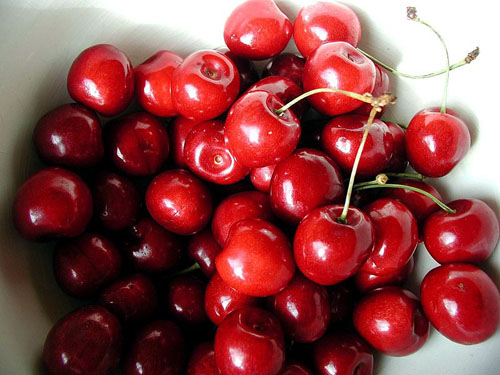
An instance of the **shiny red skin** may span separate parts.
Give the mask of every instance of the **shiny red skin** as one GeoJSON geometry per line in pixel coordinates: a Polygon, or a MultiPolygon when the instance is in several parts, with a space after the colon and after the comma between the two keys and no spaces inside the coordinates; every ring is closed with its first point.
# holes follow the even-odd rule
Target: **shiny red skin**
{"type": "Polygon", "coordinates": [[[169,154],[169,138],[165,127],[157,118],[145,112],[137,112],[117,119],[107,125],[105,135],[107,143],[107,150],[109,157],[115,166],[120,170],[128,174],[136,176],[144,176],[156,173],[167,159],[169,154]]]}
{"type": "Polygon", "coordinates": [[[285,77],[290,79],[300,86],[302,85],[302,75],[306,59],[296,54],[290,53],[282,53],[270,60],[264,69],[263,74],[264,77],[269,76],[278,76],[285,77]]]}
{"type": "Polygon", "coordinates": [[[230,109],[225,124],[225,137],[227,145],[237,159],[244,165],[254,168],[275,164],[289,156],[295,149],[300,138],[300,123],[293,111],[287,110],[280,115],[276,115],[276,110],[280,109],[284,104],[276,95],[265,91],[257,91],[243,94],[230,109]]]}
{"type": "Polygon", "coordinates": [[[107,308],[123,321],[127,322],[136,321],[143,321],[146,319],[151,318],[156,311],[158,306],[158,296],[156,288],[151,279],[141,274],[134,274],[123,278],[114,282],[102,291],[99,297],[99,303],[107,308]]]}
{"type": "Polygon", "coordinates": [[[54,253],[53,262],[54,275],[60,287],[66,292],[71,295],[79,297],[84,297],[89,296],[98,291],[100,287],[117,278],[120,272],[122,262],[120,253],[113,243],[106,237],[100,234],[94,233],[85,233],[74,239],[64,241],[58,244],[54,253]]]}
{"type": "Polygon", "coordinates": [[[212,212],[212,201],[210,193],[205,185],[197,178],[189,172],[181,169],[165,171],[156,176],[149,185],[146,192],[146,205],[149,212],[154,219],[167,230],[174,233],[182,235],[189,235],[194,234],[203,229],[207,224],[210,219],[212,212]]]}
{"type": "Polygon", "coordinates": [[[135,93],[138,103],[148,112],[160,117],[169,117],[176,116],[177,112],[172,102],[171,85],[173,71],[182,63],[183,59],[178,55],[170,51],[163,50],[158,52],[139,65],[134,68],[135,88],[135,93]]]}
{"type": "Polygon", "coordinates": [[[394,272],[382,275],[375,275],[365,272],[361,270],[357,272],[354,278],[355,283],[357,288],[360,292],[365,293],[377,288],[389,285],[401,285],[407,280],[409,276],[412,272],[414,268],[414,257],[411,257],[409,261],[403,266],[395,271],[394,272]]]}
{"type": "Polygon", "coordinates": [[[474,265],[457,263],[451,263],[434,268],[424,278],[421,285],[421,298],[424,311],[431,323],[439,332],[452,341],[466,345],[476,344],[485,341],[495,333],[499,326],[500,314],[500,294],[493,280],[483,271],[474,265]]]}
{"type": "Polygon", "coordinates": [[[35,148],[41,159],[47,163],[71,167],[89,167],[95,165],[102,159],[104,152],[100,122],[96,114],[91,110],[80,104],[64,104],[54,109],[43,116],[39,121],[34,129],[33,138],[35,148]]]}
{"type": "Polygon", "coordinates": [[[122,340],[121,326],[117,318],[103,307],[95,305],[88,305],[73,311],[61,318],[52,328],[47,336],[43,350],[43,360],[46,370],[52,375],[100,375],[109,373],[118,366],[121,354],[122,340]]]}
{"type": "Polygon", "coordinates": [[[461,199],[448,203],[449,207],[456,210],[456,214],[449,214],[442,210],[436,211],[425,220],[423,235],[425,246],[433,258],[441,264],[446,263],[462,262],[479,264],[488,259],[495,249],[499,239],[499,223],[495,212],[483,201],[476,199],[461,199]]]}
{"type": "Polygon", "coordinates": [[[85,50],[74,60],[68,74],[67,81],[67,88],[70,95],[75,101],[80,102],[105,116],[114,116],[119,114],[127,107],[131,100],[134,92],[134,78],[132,64],[124,52],[114,46],[107,44],[100,44],[91,47],[85,50]]]}
{"type": "Polygon", "coordinates": [[[222,249],[215,239],[210,229],[205,229],[190,238],[187,250],[188,256],[193,260],[199,264],[201,270],[205,276],[210,277],[215,273],[215,262],[216,256],[220,253],[222,249]]]}
{"type": "Polygon", "coordinates": [[[135,339],[126,358],[124,369],[124,375],[180,375],[183,373],[185,357],[186,356],[183,333],[178,326],[171,322],[166,320],[156,320],[144,327],[135,339]]]}
{"type": "Polygon", "coordinates": [[[362,31],[360,22],[355,12],[350,8],[338,2],[328,2],[322,1],[307,5],[301,8],[294,23],[293,37],[299,51],[306,59],[310,55],[321,45],[325,43],[341,41],[346,42],[356,47],[359,43],[362,31]]]}
{"type": "Polygon", "coordinates": [[[372,252],[360,270],[366,272],[376,275],[381,275],[392,274],[396,272],[406,264],[412,256],[419,242],[419,236],[417,224],[415,217],[407,207],[398,201],[391,199],[383,198],[375,201],[362,209],[369,217],[375,229],[375,244],[372,252]]]}
{"type": "Polygon", "coordinates": [[[218,327],[214,343],[216,363],[222,375],[234,375],[238,374],[245,375],[277,375],[283,366],[285,356],[285,347],[283,333],[279,320],[272,314],[264,310],[254,307],[245,307],[231,313],[218,327]]]}
{"type": "Polygon", "coordinates": [[[318,208],[310,212],[300,223],[295,234],[294,243],[294,256],[297,266],[304,275],[316,283],[323,285],[332,285],[340,282],[355,274],[368,257],[374,245],[375,235],[375,230],[368,216],[359,209],[350,207],[347,216],[347,224],[343,224],[338,221],[343,209],[343,205],[331,205],[318,208]]]}
{"type": "Polygon", "coordinates": [[[298,149],[288,158],[277,164],[271,181],[270,196],[271,207],[276,216],[289,223],[297,225],[304,216],[315,208],[334,203],[339,203],[344,194],[343,178],[339,167],[329,156],[320,151],[312,149],[298,149]]]}
{"type": "Polygon", "coordinates": [[[114,230],[118,230],[126,228],[132,225],[136,222],[140,203],[139,193],[132,182],[127,178],[111,172],[102,172],[97,176],[92,189],[94,201],[94,215],[102,226],[107,229],[114,230]]]}
{"type": "Polygon", "coordinates": [[[216,49],[232,60],[236,67],[238,71],[240,78],[240,93],[244,92],[247,89],[252,85],[259,80],[259,74],[255,65],[251,60],[245,59],[237,56],[226,48],[221,49],[216,49]]]}
{"type": "MultiPolygon", "coordinates": [[[[374,63],[349,44],[344,42],[332,42],[321,45],[307,58],[303,73],[303,88],[305,92],[321,88],[333,88],[353,92],[360,94],[371,93],[375,85],[376,71],[374,63]]],[[[339,93],[321,93],[310,96],[308,99],[314,108],[325,115],[332,116],[342,114],[353,111],[360,106],[362,102],[339,93]]]]}
{"type": "Polygon", "coordinates": [[[313,374],[307,367],[300,363],[295,361],[291,361],[291,362],[286,363],[278,375],[313,375],[313,374]]]}
{"type": "Polygon", "coordinates": [[[277,227],[263,220],[254,218],[242,220],[234,224],[227,241],[222,251],[216,258],[216,267],[219,274],[226,283],[241,293],[258,297],[265,297],[278,293],[286,287],[293,277],[295,270],[295,266],[290,242],[282,231],[277,227]]]}
{"type": "Polygon", "coordinates": [[[364,340],[354,333],[350,332],[336,332],[325,336],[315,343],[313,349],[313,357],[314,365],[317,371],[317,375],[373,375],[373,365],[374,361],[372,349],[364,340]]]}
{"type": "Polygon", "coordinates": [[[12,214],[14,224],[18,232],[25,238],[32,241],[44,241],[64,237],[75,237],[81,234],[91,219],[92,213],[92,195],[84,181],[76,174],[66,169],[55,167],[50,167],[39,171],[27,179],[18,189],[14,201],[12,214]]]}
{"type": "Polygon", "coordinates": [[[206,286],[206,283],[197,277],[189,274],[176,277],[169,282],[167,296],[167,305],[172,316],[181,322],[192,324],[200,324],[206,321],[207,317],[204,306],[204,298],[206,286]]]}
{"type": "Polygon", "coordinates": [[[291,38],[293,29],[292,24],[286,15],[281,11],[273,0],[247,0],[235,8],[232,13],[228,17],[224,26],[224,40],[229,49],[237,56],[252,60],[262,60],[270,58],[279,54],[286,46],[291,38]]]}
{"type": "Polygon", "coordinates": [[[183,116],[191,119],[206,120],[213,119],[226,111],[236,99],[240,89],[240,80],[237,68],[231,59],[221,53],[211,50],[201,50],[188,55],[174,72],[172,78],[172,96],[175,109],[183,116]]]}
{"type": "Polygon", "coordinates": [[[355,308],[353,316],[354,327],[361,336],[374,348],[385,354],[393,356],[403,356],[411,354],[421,348],[426,341],[430,330],[430,326],[417,297],[407,290],[394,286],[387,286],[375,290],[366,295],[355,308]]]}
{"type": "Polygon", "coordinates": [[[283,325],[285,333],[293,340],[297,342],[309,343],[317,340],[325,333],[330,321],[330,308],[329,297],[326,288],[313,282],[300,274],[296,274],[286,288],[277,294],[268,298],[268,304],[271,310],[280,320],[283,325]]]}
{"type": "MultiPolygon", "coordinates": [[[[332,325],[347,321],[347,320],[351,319],[352,313],[357,296],[356,296],[354,288],[351,281],[349,280],[331,286],[327,288],[329,296],[331,317],[330,321],[332,325]]],[[[359,274],[359,270],[357,274],[359,274]]]]}
{"type": "Polygon", "coordinates": [[[416,171],[428,177],[441,177],[449,173],[456,165],[467,153],[470,147],[471,139],[468,128],[464,121],[458,116],[449,112],[442,114],[435,108],[429,108],[419,112],[413,117],[408,126],[405,137],[406,151],[409,162],[416,171]]]}
{"type": "Polygon", "coordinates": [[[385,168],[385,171],[390,172],[402,172],[406,171],[408,165],[408,161],[406,155],[405,137],[405,133],[403,129],[398,125],[392,122],[385,122],[389,130],[393,137],[393,150],[392,155],[388,163],[385,168]]]}
{"type": "MultiPolygon", "coordinates": [[[[385,70],[375,63],[376,74],[375,83],[372,94],[375,97],[391,92],[391,86],[389,76],[386,70],[385,70]]],[[[353,113],[362,115],[369,116],[372,108],[372,105],[368,103],[362,103],[361,106],[354,110],[353,113]]],[[[376,118],[380,118],[386,110],[387,106],[383,106],[381,111],[376,113],[376,118]]]]}
{"type": "Polygon", "coordinates": [[[269,192],[271,185],[271,181],[274,171],[276,167],[276,164],[268,166],[257,168],[252,168],[250,175],[250,179],[253,186],[258,190],[267,193],[269,192]]]}
{"type": "Polygon", "coordinates": [[[217,184],[226,185],[235,183],[243,179],[246,175],[250,173],[250,168],[243,166],[233,155],[226,145],[224,138],[224,125],[223,121],[217,120],[205,121],[194,126],[186,137],[184,148],[184,158],[188,168],[198,176],[206,180],[217,184]]]}
{"type": "Polygon", "coordinates": [[[218,325],[232,312],[245,306],[257,306],[259,302],[258,298],[246,295],[239,292],[224,282],[217,272],[215,273],[210,280],[206,287],[204,301],[206,314],[214,324],[218,325]]]}
{"type": "Polygon", "coordinates": [[[213,343],[209,342],[203,342],[194,349],[188,362],[187,375],[220,375],[220,371],[217,367],[215,360],[215,354],[214,347],[213,343]]]}
{"type": "Polygon", "coordinates": [[[273,216],[268,195],[261,192],[251,191],[247,191],[231,195],[224,199],[215,210],[212,220],[212,232],[216,240],[223,248],[228,238],[231,227],[240,220],[251,218],[257,218],[269,221],[272,220],[273,216]]]}
{"type": "Polygon", "coordinates": [[[177,116],[173,122],[169,126],[169,131],[171,142],[171,153],[174,164],[178,167],[183,168],[187,167],[184,155],[184,151],[185,141],[189,133],[193,127],[203,121],[201,120],[192,120],[181,116],[177,116]]]}
{"type": "MultiPolygon", "coordinates": [[[[365,130],[368,118],[361,115],[345,115],[336,117],[329,122],[323,129],[321,136],[322,147],[332,158],[346,173],[350,173],[365,130]]],[[[357,177],[370,177],[374,176],[383,170],[388,164],[393,152],[394,144],[393,137],[386,124],[376,118],[372,124],[369,131],[358,166],[357,173],[357,177]]]]}

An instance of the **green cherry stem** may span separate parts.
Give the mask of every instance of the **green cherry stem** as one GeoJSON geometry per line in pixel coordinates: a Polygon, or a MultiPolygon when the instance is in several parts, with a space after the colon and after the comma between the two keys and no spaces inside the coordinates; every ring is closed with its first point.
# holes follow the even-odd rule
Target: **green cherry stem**
{"type": "Polygon", "coordinates": [[[385,175],[391,178],[405,178],[418,180],[422,181],[424,178],[425,177],[421,174],[417,173],[392,173],[389,172],[385,173],[385,175]]]}
{"type": "Polygon", "coordinates": [[[200,269],[200,266],[197,262],[186,268],[169,275],[169,278],[171,278],[186,274],[190,273],[196,270],[200,269]]]}

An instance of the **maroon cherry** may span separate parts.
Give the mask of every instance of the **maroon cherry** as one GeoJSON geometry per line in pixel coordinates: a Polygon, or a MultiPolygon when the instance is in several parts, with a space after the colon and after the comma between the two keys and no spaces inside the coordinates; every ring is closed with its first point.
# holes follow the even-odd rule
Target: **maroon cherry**
{"type": "Polygon", "coordinates": [[[264,70],[263,75],[264,77],[269,76],[278,76],[285,77],[290,79],[300,86],[302,85],[302,75],[304,67],[306,60],[302,57],[298,55],[291,53],[282,53],[269,61],[264,70]]]}
{"type": "Polygon", "coordinates": [[[188,362],[187,375],[220,375],[220,371],[217,367],[215,360],[215,354],[214,347],[213,343],[209,342],[203,342],[194,349],[188,362]]]}
{"type": "Polygon", "coordinates": [[[390,172],[401,173],[405,171],[408,165],[408,161],[406,155],[405,137],[405,133],[402,128],[398,125],[392,122],[385,122],[389,130],[393,137],[393,152],[391,157],[388,163],[385,168],[385,171],[390,172]]]}
{"type": "Polygon", "coordinates": [[[204,298],[206,286],[206,283],[194,275],[182,275],[171,280],[168,285],[168,290],[166,300],[169,310],[173,317],[182,322],[192,324],[200,324],[206,321],[207,317],[205,312],[204,303],[204,298]]]}
{"type": "MultiPolygon", "coordinates": [[[[357,296],[355,292],[353,284],[350,279],[327,288],[328,291],[331,311],[331,317],[330,321],[332,325],[347,321],[351,319],[357,296]]],[[[357,274],[359,274],[359,270],[357,274]]]]}
{"type": "Polygon", "coordinates": [[[100,375],[109,373],[118,366],[121,354],[122,338],[120,323],[116,317],[103,307],[94,305],[88,305],[71,312],[59,320],[50,331],[46,339],[43,351],[43,361],[47,370],[51,374],[80,375],[100,375]]]}
{"type": "Polygon", "coordinates": [[[244,92],[247,89],[252,85],[259,80],[259,74],[255,65],[251,60],[245,59],[237,56],[226,48],[218,48],[217,51],[222,53],[233,61],[238,71],[240,78],[240,93],[244,92]]]}
{"type": "Polygon", "coordinates": [[[268,166],[257,168],[252,168],[250,175],[251,182],[256,189],[263,192],[268,193],[270,189],[271,185],[271,181],[276,165],[276,164],[268,166]]]}
{"type": "Polygon", "coordinates": [[[43,169],[30,177],[22,184],[18,190],[14,201],[12,214],[15,227],[24,238],[34,241],[43,241],[61,237],[75,237],[82,233],[90,220],[92,215],[92,197],[89,189],[82,179],[76,174],[62,168],[51,167],[43,169]]]}
{"type": "Polygon", "coordinates": [[[206,229],[194,235],[189,242],[187,251],[190,258],[199,264],[201,270],[205,276],[210,277],[215,273],[215,262],[216,256],[220,253],[222,249],[215,239],[210,229],[206,229]]]}
{"type": "Polygon", "coordinates": [[[75,101],[80,102],[106,116],[115,116],[122,112],[128,105],[132,98],[134,90],[134,81],[132,64],[126,55],[120,49],[108,44],[100,44],[91,47],[83,51],[74,61],[69,71],[67,81],[67,86],[69,94],[75,101]]]}
{"type": "MultiPolygon", "coordinates": [[[[391,86],[388,74],[386,70],[382,69],[379,65],[375,64],[376,73],[375,84],[372,93],[373,97],[377,97],[387,93],[391,93],[391,86]]],[[[364,103],[352,112],[361,115],[369,116],[370,112],[372,108],[372,105],[368,103],[364,103]]],[[[382,107],[380,112],[377,112],[376,117],[380,118],[385,111],[386,107],[382,107]]]]}
{"type": "Polygon", "coordinates": [[[199,124],[203,120],[192,120],[178,115],[169,127],[169,131],[171,139],[171,153],[174,164],[178,167],[182,168],[187,167],[185,160],[184,153],[185,140],[190,131],[195,125],[199,124]]]}
{"type": "Polygon", "coordinates": [[[381,287],[389,285],[400,285],[404,283],[412,272],[414,268],[414,257],[411,257],[409,261],[403,266],[393,272],[382,275],[376,275],[365,272],[361,270],[357,272],[354,278],[356,286],[359,291],[363,293],[367,293],[371,290],[381,287]]]}
{"type": "Polygon", "coordinates": [[[279,373],[278,375],[313,375],[313,373],[304,365],[296,361],[290,361],[284,365],[282,369],[279,373]]]}

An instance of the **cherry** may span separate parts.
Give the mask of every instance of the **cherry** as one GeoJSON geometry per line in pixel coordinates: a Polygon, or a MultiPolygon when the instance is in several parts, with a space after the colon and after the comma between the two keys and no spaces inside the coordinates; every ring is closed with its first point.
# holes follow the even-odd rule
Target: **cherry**
{"type": "Polygon", "coordinates": [[[385,171],[398,173],[399,172],[403,172],[407,169],[408,163],[406,156],[405,138],[405,134],[402,128],[398,125],[392,122],[385,122],[389,130],[393,137],[393,152],[391,157],[388,163],[385,168],[385,171]]]}
{"type": "Polygon", "coordinates": [[[270,58],[279,54],[286,46],[291,38],[293,29],[292,24],[286,15],[280,11],[274,0],[247,0],[235,8],[226,21],[224,28],[224,40],[229,49],[237,56],[253,60],[261,60],[270,58]]]}
{"type": "Polygon", "coordinates": [[[215,118],[225,112],[231,105],[238,95],[240,88],[240,81],[238,71],[232,60],[221,53],[211,50],[200,50],[189,55],[177,68],[174,72],[172,78],[172,96],[175,108],[182,116],[193,119],[202,120],[207,120],[215,118]]]}
{"type": "Polygon", "coordinates": [[[499,325],[500,315],[500,295],[496,285],[485,272],[473,265],[456,263],[451,263],[432,269],[424,278],[421,285],[421,296],[424,312],[432,324],[439,332],[452,341],[466,345],[475,344],[485,341],[495,333],[499,325]]]}
{"type": "Polygon", "coordinates": [[[290,243],[284,234],[279,228],[263,220],[254,218],[241,220],[232,226],[228,239],[222,251],[216,258],[216,267],[219,274],[226,283],[240,292],[252,296],[263,297],[273,295],[284,289],[293,277],[295,269],[290,243]]]}
{"type": "Polygon", "coordinates": [[[191,235],[203,229],[210,219],[212,211],[212,202],[210,194],[205,185],[188,171],[179,169],[164,172],[156,176],[149,185],[146,192],[146,205],[148,210],[151,215],[158,223],[171,232],[182,235],[191,235]]]}
{"type": "Polygon", "coordinates": [[[294,256],[298,267],[305,276],[317,283],[323,285],[333,285],[355,274],[369,256],[374,245],[375,231],[370,219],[365,213],[355,208],[349,208],[347,216],[347,224],[342,224],[339,220],[343,209],[342,205],[331,205],[318,208],[310,212],[300,223],[297,229],[294,240],[294,256]]]}
{"type": "Polygon", "coordinates": [[[423,346],[429,334],[429,323],[423,312],[418,299],[410,292],[399,287],[387,286],[375,290],[366,295],[355,308],[353,316],[353,323],[357,331],[371,346],[385,354],[396,356],[404,356],[415,352],[423,346]]]}
{"type": "Polygon", "coordinates": [[[105,135],[107,142],[107,151],[112,162],[118,169],[126,173],[137,176],[144,176],[156,173],[167,159],[169,152],[169,139],[167,131],[161,122],[153,116],[145,112],[138,112],[116,119],[107,125],[105,135]]]}
{"type": "Polygon", "coordinates": [[[94,305],[88,305],[71,312],[59,320],[50,331],[46,339],[43,351],[43,362],[48,372],[52,374],[79,375],[83,374],[90,375],[99,375],[109,373],[118,366],[120,360],[122,341],[121,325],[116,317],[103,307],[94,305]]]}
{"type": "Polygon", "coordinates": [[[189,133],[194,126],[203,121],[201,120],[192,120],[181,116],[177,116],[170,126],[169,128],[171,140],[171,152],[173,161],[176,166],[182,168],[187,167],[185,160],[184,151],[185,141],[189,133]]]}
{"type": "Polygon", "coordinates": [[[275,170],[276,164],[268,166],[257,168],[252,168],[250,175],[251,182],[256,189],[263,192],[268,193],[270,189],[271,185],[271,179],[275,170]]]}
{"type": "Polygon", "coordinates": [[[302,86],[302,75],[306,59],[298,55],[291,53],[281,53],[268,62],[263,72],[263,77],[270,76],[278,76],[285,77],[294,81],[297,85],[302,86]]]}
{"type": "Polygon", "coordinates": [[[100,287],[117,278],[119,274],[121,266],[121,254],[112,242],[106,237],[100,234],[94,233],[86,233],[74,239],[64,241],[58,244],[54,253],[53,264],[55,278],[61,288],[69,294],[79,297],[84,297],[89,296],[96,292],[100,287]]]}
{"type": "Polygon", "coordinates": [[[207,317],[205,312],[204,303],[204,298],[206,286],[205,282],[193,275],[187,275],[177,276],[168,283],[167,303],[170,313],[179,321],[191,324],[200,324],[206,321],[207,317]]]}
{"type": "Polygon", "coordinates": [[[276,111],[281,108],[284,104],[277,96],[269,92],[260,91],[243,94],[232,107],[228,114],[225,125],[225,132],[226,142],[236,159],[248,167],[262,167],[274,164],[284,159],[291,154],[297,145],[300,137],[300,127],[299,120],[292,111],[287,110],[278,115],[276,111]]]}
{"type": "MultiPolygon", "coordinates": [[[[376,73],[375,64],[349,44],[344,42],[332,42],[320,45],[308,58],[305,65],[303,75],[303,87],[306,92],[314,89],[325,88],[331,88],[343,90],[360,94],[371,93],[375,85],[376,73]]],[[[331,116],[347,113],[359,107],[362,103],[361,101],[338,93],[320,93],[309,97],[309,101],[316,110],[326,115],[331,116]]]]}
{"type": "MultiPolygon", "coordinates": [[[[323,129],[321,136],[322,147],[344,171],[349,172],[352,170],[353,164],[366,127],[368,118],[361,115],[346,115],[336,117],[329,122],[323,129]]],[[[386,124],[379,120],[375,119],[371,125],[359,163],[357,174],[358,177],[367,177],[374,176],[385,168],[391,158],[394,145],[393,137],[386,124]]]]}
{"type": "Polygon", "coordinates": [[[34,241],[44,241],[62,237],[74,237],[81,234],[91,219],[92,213],[92,197],[90,191],[85,183],[78,175],[63,168],[51,167],[41,170],[27,179],[18,189],[14,201],[12,214],[15,227],[24,238],[34,241]]]}
{"type": "Polygon", "coordinates": [[[206,229],[194,235],[189,242],[187,251],[190,258],[199,264],[201,270],[205,276],[210,277],[215,273],[215,260],[217,255],[221,252],[221,248],[215,239],[210,229],[206,229]]]}
{"type": "MultiPolygon", "coordinates": [[[[329,296],[331,317],[330,321],[332,325],[347,321],[351,318],[356,298],[355,291],[350,279],[332,286],[327,289],[329,296]]],[[[359,274],[359,270],[356,274],[359,274]]]]}
{"type": "Polygon", "coordinates": [[[230,375],[239,374],[244,375],[256,374],[277,375],[283,366],[285,356],[285,351],[283,333],[279,320],[269,312],[255,307],[244,307],[230,314],[218,327],[215,338],[215,353],[216,363],[222,375],[230,375]]]}
{"type": "Polygon", "coordinates": [[[243,178],[250,173],[250,168],[244,166],[234,158],[233,154],[228,149],[224,140],[224,123],[219,120],[212,120],[199,123],[193,127],[186,138],[184,148],[184,156],[186,164],[191,171],[202,178],[213,183],[226,185],[235,183],[243,178]]]}
{"type": "Polygon", "coordinates": [[[85,50],[74,60],[68,74],[67,83],[67,88],[70,95],[75,101],[80,102],[93,109],[105,116],[114,116],[119,114],[127,107],[131,100],[134,92],[134,80],[132,64],[126,55],[120,49],[108,44],[100,44],[91,47],[85,50]]]}
{"type": "Polygon", "coordinates": [[[237,56],[226,48],[218,48],[217,51],[222,53],[226,56],[233,61],[238,71],[240,78],[240,93],[244,92],[247,89],[252,85],[259,80],[259,74],[255,65],[252,61],[237,56]]]}
{"type": "Polygon", "coordinates": [[[313,374],[307,367],[300,363],[295,361],[291,361],[291,362],[286,363],[278,375],[313,375],[313,374]]]}
{"type": "MultiPolygon", "coordinates": [[[[378,65],[374,63],[376,71],[375,85],[371,94],[375,97],[391,92],[391,86],[389,76],[386,70],[384,70],[378,65]]],[[[372,108],[371,104],[367,103],[363,103],[363,104],[353,111],[353,113],[368,116],[372,108]]],[[[385,106],[376,115],[377,118],[380,118],[385,111],[385,106]]]]}
{"type": "Polygon", "coordinates": [[[220,371],[217,367],[215,360],[215,354],[214,347],[213,343],[209,342],[203,342],[194,349],[188,362],[187,375],[220,375],[220,371]]]}
{"type": "Polygon", "coordinates": [[[457,211],[452,215],[441,210],[433,213],[426,219],[424,227],[424,242],[427,249],[433,258],[440,263],[464,262],[471,263],[480,263],[486,260],[494,251],[499,239],[499,224],[495,212],[483,201],[476,199],[460,199],[449,203],[448,206],[457,211]]]}
{"type": "Polygon", "coordinates": [[[170,51],[163,50],[158,52],[139,65],[134,68],[134,74],[137,100],[142,107],[148,112],[161,117],[167,117],[176,116],[177,112],[172,101],[171,84],[173,72],[183,61],[181,57],[170,51]]]}
{"type": "Polygon", "coordinates": [[[415,264],[414,257],[411,257],[409,261],[403,266],[393,272],[382,275],[376,275],[369,273],[365,272],[361,270],[357,272],[354,278],[356,286],[359,291],[363,293],[367,293],[371,290],[381,287],[389,285],[400,285],[404,283],[412,272],[415,264]]]}

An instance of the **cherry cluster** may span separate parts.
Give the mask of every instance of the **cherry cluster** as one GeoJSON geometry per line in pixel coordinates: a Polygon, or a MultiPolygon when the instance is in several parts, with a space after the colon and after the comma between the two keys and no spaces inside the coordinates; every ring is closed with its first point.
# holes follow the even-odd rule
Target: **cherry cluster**
{"type": "MultiPolygon", "coordinates": [[[[466,154],[471,142],[467,126],[459,114],[446,108],[446,89],[442,106],[418,111],[405,130],[401,125],[380,119],[386,106],[394,103],[388,73],[404,75],[357,48],[361,35],[361,24],[352,9],[335,2],[320,2],[302,7],[293,25],[272,0],[247,0],[235,9],[225,24],[224,39],[229,49],[201,50],[183,58],[170,51],[160,51],[135,68],[123,51],[105,43],[87,48],[72,62],[67,81],[68,93],[77,102],[60,106],[43,116],[34,129],[34,146],[47,167],[27,179],[17,192],[13,208],[14,225],[23,237],[37,242],[58,239],[53,260],[55,279],[64,291],[89,303],[60,319],[46,337],[42,361],[51,375],[107,375],[120,366],[126,375],[282,375],[373,374],[373,349],[392,356],[409,355],[425,345],[431,325],[452,341],[463,344],[482,343],[494,334],[499,324],[500,298],[496,284],[478,266],[493,253],[499,238],[499,224],[494,211],[478,199],[459,199],[444,205],[440,193],[423,178],[446,176],[466,154]],[[420,241],[440,265],[429,272],[421,283],[420,298],[401,286],[414,269],[414,253],[420,241]],[[282,52],[292,37],[302,56],[282,52]],[[252,60],[270,59],[260,78],[252,60]],[[104,116],[111,119],[100,129],[104,116]]],[[[476,50],[463,61],[417,79],[446,73],[475,59],[476,50]]],[[[408,17],[425,25],[441,36],[409,7],[408,17]]]]}

